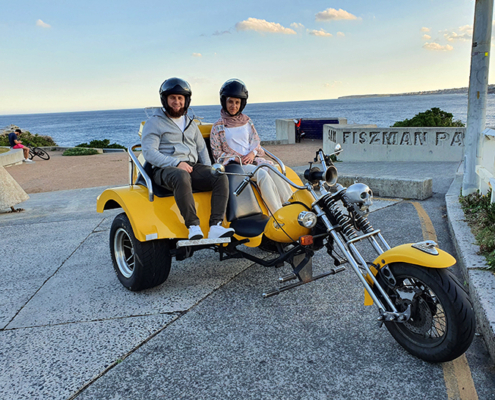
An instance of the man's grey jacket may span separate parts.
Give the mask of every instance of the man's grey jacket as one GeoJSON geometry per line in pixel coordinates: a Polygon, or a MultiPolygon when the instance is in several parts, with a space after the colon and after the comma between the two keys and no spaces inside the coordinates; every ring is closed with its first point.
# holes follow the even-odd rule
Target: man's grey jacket
{"type": "Polygon", "coordinates": [[[191,120],[186,115],[186,128],[183,133],[176,123],[164,113],[163,109],[157,109],[144,125],[141,140],[144,159],[154,166],[162,168],[170,166],[176,167],[181,161],[195,163],[199,162],[206,165],[211,165],[211,163],[205,142],[200,131],[195,122],[191,120]]]}

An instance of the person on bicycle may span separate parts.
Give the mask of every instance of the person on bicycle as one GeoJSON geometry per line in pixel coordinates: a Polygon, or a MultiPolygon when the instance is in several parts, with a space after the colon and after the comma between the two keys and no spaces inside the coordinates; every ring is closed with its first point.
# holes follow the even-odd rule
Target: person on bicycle
{"type": "Polygon", "coordinates": [[[29,148],[23,145],[21,140],[19,140],[18,136],[22,133],[21,129],[17,128],[14,132],[12,132],[8,135],[9,141],[9,143],[12,149],[23,149],[24,158],[23,161],[27,163],[34,163],[34,161],[30,160],[29,157],[29,148]]]}
{"type": "Polygon", "coordinates": [[[222,222],[225,216],[229,192],[228,180],[225,175],[214,176],[211,172],[211,163],[204,139],[196,123],[186,115],[191,99],[192,92],[189,84],[184,80],[177,78],[171,78],[164,81],[159,90],[160,97],[163,108],[158,109],[144,125],[142,135],[142,147],[144,159],[154,166],[152,179],[156,183],[174,192],[176,203],[189,231],[188,239],[197,240],[204,237],[196,211],[194,198],[192,193],[192,189],[207,191],[212,190],[211,209],[208,238],[232,237],[235,229],[222,227],[222,222]]]}
{"type": "MultiPolygon", "coordinates": [[[[220,119],[213,125],[210,137],[212,152],[215,159],[225,165],[231,162],[238,163],[242,162],[242,167],[245,172],[253,172],[258,164],[272,164],[272,162],[263,158],[264,152],[260,145],[260,140],[254,125],[249,117],[242,112],[247,102],[248,91],[244,83],[238,79],[230,79],[223,84],[220,90],[220,100],[222,108],[220,114],[220,119]]],[[[289,184],[270,169],[259,169],[252,179],[259,186],[262,197],[269,210],[273,213],[282,207],[283,203],[287,201],[292,194],[289,184]]]]}

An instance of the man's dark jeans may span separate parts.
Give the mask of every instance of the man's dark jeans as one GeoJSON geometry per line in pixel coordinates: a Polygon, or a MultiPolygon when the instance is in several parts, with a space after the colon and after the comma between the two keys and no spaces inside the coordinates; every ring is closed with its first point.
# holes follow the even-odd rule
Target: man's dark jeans
{"type": "Polygon", "coordinates": [[[179,168],[175,167],[155,168],[153,172],[153,179],[155,183],[173,191],[175,200],[188,229],[192,225],[201,225],[197,215],[192,190],[208,191],[212,189],[211,206],[211,213],[209,223],[210,226],[215,225],[223,220],[226,210],[229,193],[229,186],[227,177],[224,175],[214,176],[211,172],[211,167],[203,164],[196,164],[188,163],[193,167],[193,171],[189,173],[179,168]]]}

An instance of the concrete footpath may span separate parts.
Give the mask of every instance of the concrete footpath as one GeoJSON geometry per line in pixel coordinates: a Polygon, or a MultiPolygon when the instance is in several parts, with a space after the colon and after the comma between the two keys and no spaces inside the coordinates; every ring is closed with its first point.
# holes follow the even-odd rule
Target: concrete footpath
{"type": "MultiPolygon", "coordinates": [[[[288,272],[287,267],[271,270],[241,259],[219,262],[217,254],[206,249],[181,262],[174,261],[169,279],[160,287],[136,293],[124,289],[113,272],[108,243],[109,230],[113,219],[122,210],[112,210],[98,215],[95,210],[96,198],[105,187],[34,194],[21,205],[26,211],[18,214],[0,213],[0,356],[0,397],[7,399],[107,399],[207,398],[244,399],[334,398],[447,399],[443,366],[425,363],[405,352],[384,329],[376,325],[376,310],[362,306],[363,289],[351,270],[309,284],[264,300],[260,294],[276,285],[277,278],[288,272]]],[[[432,198],[423,202],[438,232],[440,246],[451,252],[455,246],[459,263],[467,273],[470,291],[479,319],[484,343],[478,335],[467,353],[479,399],[495,399],[494,338],[495,313],[493,274],[485,275],[468,227],[463,226],[456,199],[458,163],[339,163],[337,167],[342,175],[379,178],[385,175],[399,179],[432,178],[432,198]],[[443,217],[445,202],[452,231],[452,245],[443,217]],[[493,358],[490,362],[484,341],[493,358]]],[[[374,226],[382,230],[391,245],[422,240],[421,229],[413,204],[400,197],[375,200],[370,218],[374,226]]],[[[314,256],[314,268],[317,273],[329,269],[328,257],[323,249],[314,256]]],[[[258,249],[249,249],[256,256],[270,257],[258,249]]]]}

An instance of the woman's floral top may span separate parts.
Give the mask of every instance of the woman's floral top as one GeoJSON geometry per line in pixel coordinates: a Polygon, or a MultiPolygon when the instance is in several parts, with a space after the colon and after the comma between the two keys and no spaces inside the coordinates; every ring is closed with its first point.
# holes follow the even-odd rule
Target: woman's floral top
{"type": "MultiPolygon", "coordinates": [[[[222,164],[226,165],[230,161],[228,156],[245,156],[232,149],[228,144],[225,137],[224,120],[221,118],[213,125],[210,136],[210,144],[215,162],[217,162],[220,157],[226,157],[222,159],[222,164]]],[[[252,128],[249,137],[249,143],[253,146],[251,146],[257,153],[253,162],[255,164],[273,164],[271,161],[261,157],[266,154],[261,147],[259,137],[253,123],[250,119],[248,122],[252,128]]]]}

